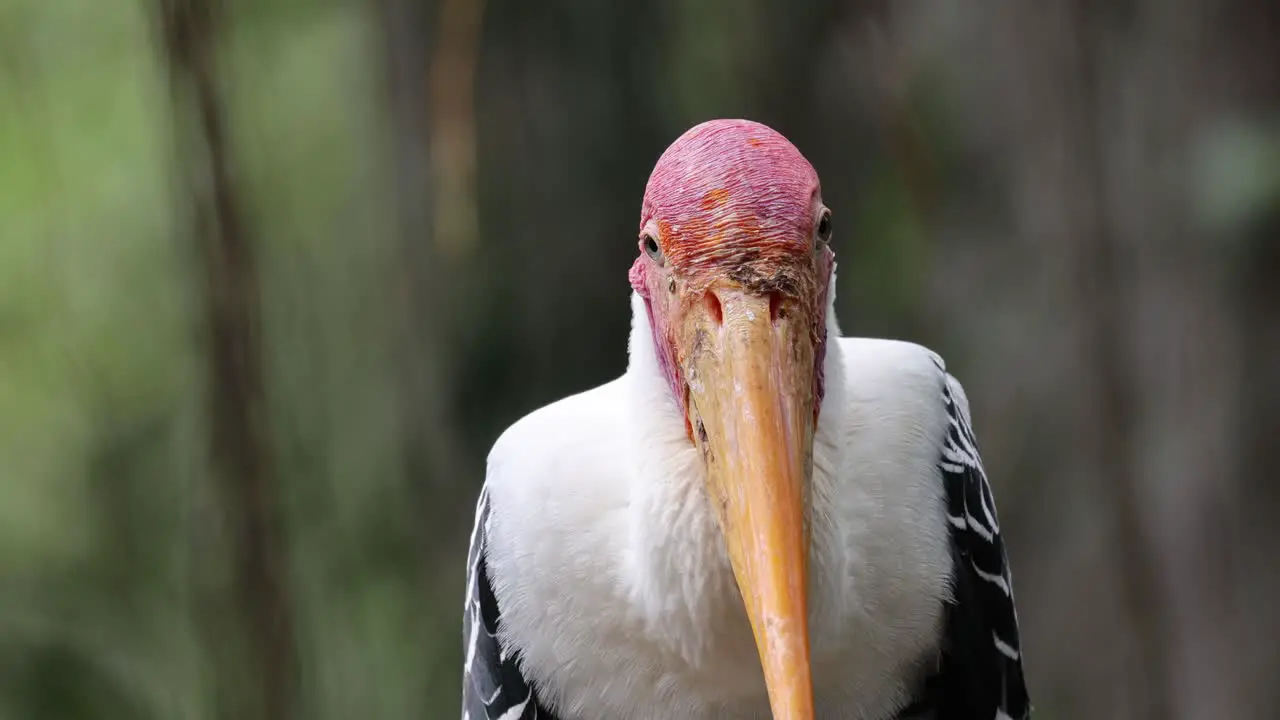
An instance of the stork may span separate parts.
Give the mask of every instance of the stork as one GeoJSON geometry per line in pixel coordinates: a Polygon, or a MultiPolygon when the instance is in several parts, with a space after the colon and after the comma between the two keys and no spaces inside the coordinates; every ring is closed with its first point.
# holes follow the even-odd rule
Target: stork
{"type": "Polygon", "coordinates": [[[840,336],[834,311],[833,223],[814,168],[784,136],[764,125],[744,120],[715,120],[692,127],[661,155],[647,183],[640,216],[638,256],[630,271],[632,321],[627,369],[618,379],[535,410],[510,426],[491,447],[470,546],[464,616],[463,720],[898,719],[1021,720],[1030,716],[1009,567],[963,389],[932,351],[908,342],[840,336]]]}

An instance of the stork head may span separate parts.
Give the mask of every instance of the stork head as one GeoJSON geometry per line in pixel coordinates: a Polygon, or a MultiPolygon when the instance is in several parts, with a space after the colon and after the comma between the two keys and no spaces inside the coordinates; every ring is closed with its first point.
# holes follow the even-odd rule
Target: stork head
{"type": "Polygon", "coordinates": [[[631,285],[645,300],[660,365],[686,421],[686,430],[705,461],[708,488],[761,657],[775,719],[811,720],[814,716],[807,623],[808,494],[812,468],[812,441],[823,392],[827,292],[835,258],[830,248],[831,212],[822,202],[818,176],[810,164],[786,138],[762,124],[741,120],[715,120],[693,127],[673,143],[659,159],[646,188],[640,222],[639,255],[630,273],[631,285]]]}

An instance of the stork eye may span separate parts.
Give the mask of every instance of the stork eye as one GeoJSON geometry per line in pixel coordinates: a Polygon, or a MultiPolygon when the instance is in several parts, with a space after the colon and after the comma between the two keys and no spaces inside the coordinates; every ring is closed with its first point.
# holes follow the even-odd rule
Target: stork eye
{"type": "Polygon", "coordinates": [[[654,261],[660,265],[664,265],[665,259],[661,249],[656,239],[653,235],[647,234],[642,237],[642,245],[645,251],[654,261]]]}
{"type": "Polygon", "coordinates": [[[832,235],[832,228],[831,211],[828,209],[824,209],[817,226],[817,235],[819,240],[824,243],[829,243],[832,235]]]}

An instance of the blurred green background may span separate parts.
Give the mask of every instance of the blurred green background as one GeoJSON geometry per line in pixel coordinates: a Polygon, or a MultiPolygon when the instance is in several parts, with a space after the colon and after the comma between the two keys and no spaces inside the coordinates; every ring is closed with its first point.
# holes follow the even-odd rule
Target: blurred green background
{"type": "Polygon", "coordinates": [[[1280,264],[1280,6],[1260,0],[889,2],[482,0],[0,0],[0,719],[457,718],[463,561],[486,450],[505,426],[536,406],[616,376],[626,366],[627,284],[642,191],[657,155],[687,127],[713,117],[751,117],[785,133],[816,166],[837,219],[838,309],[846,333],[906,338],[938,349],[967,388],[1012,555],[1032,695],[1043,718],[1271,718],[1280,702],[1280,294],[1272,284],[1280,264]]]}

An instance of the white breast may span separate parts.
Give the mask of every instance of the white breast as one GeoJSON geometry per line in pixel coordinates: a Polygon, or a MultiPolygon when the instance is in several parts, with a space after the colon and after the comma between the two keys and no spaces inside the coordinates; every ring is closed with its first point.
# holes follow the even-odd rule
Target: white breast
{"type": "MultiPolygon", "coordinates": [[[[655,361],[644,308],[634,297],[631,363],[620,379],[535,411],[509,428],[490,453],[487,482],[492,505],[489,566],[501,614],[503,643],[522,651],[524,673],[564,720],[690,720],[769,717],[767,698],[749,626],[704,492],[702,467],[655,361]]],[[[826,394],[815,439],[810,610],[815,686],[819,718],[887,718],[907,702],[918,672],[935,652],[951,563],[941,479],[936,464],[946,422],[938,372],[927,349],[907,343],[861,338],[829,342],[826,394]]]]}

